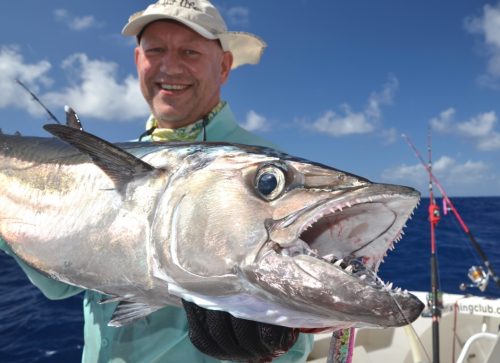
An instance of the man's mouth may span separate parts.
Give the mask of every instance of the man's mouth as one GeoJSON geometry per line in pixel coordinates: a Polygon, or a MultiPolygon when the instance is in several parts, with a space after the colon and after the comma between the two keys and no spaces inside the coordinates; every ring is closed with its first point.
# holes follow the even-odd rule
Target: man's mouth
{"type": "Polygon", "coordinates": [[[162,90],[170,92],[180,92],[185,90],[190,87],[189,85],[181,84],[176,84],[160,83],[159,86],[162,90]]]}

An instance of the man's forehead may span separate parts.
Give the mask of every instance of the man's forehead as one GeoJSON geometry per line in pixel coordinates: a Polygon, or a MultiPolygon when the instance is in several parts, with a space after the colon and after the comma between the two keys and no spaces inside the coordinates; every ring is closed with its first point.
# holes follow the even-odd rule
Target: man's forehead
{"type": "Polygon", "coordinates": [[[162,20],[157,20],[150,23],[145,26],[138,36],[139,40],[146,35],[149,37],[157,38],[166,37],[173,34],[185,36],[187,40],[196,41],[198,40],[203,42],[204,41],[208,42],[212,41],[204,37],[187,26],[175,20],[167,19],[160,19],[162,20]]]}

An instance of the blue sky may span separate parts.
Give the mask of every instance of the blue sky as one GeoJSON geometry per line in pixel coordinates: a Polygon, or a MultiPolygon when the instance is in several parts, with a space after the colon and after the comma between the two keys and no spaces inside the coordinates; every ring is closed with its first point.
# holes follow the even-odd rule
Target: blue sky
{"type": "MultiPolygon", "coordinates": [[[[268,45],[260,65],[236,68],[223,90],[223,98],[229,102],[241,124],[279,145],[287,152],[364,176],[372,180],[414,186],[426,195],[427,177],[410,149],[399,135],[407,133],[426,158],[428,127],[432,128],[434,168],[437,177],[451,196],[500,196],[500,2],[494,1],[445,0],[440,1],[278,0],[216,0],[230,29],[251,32],[263,38],[268,45]]],[[[115,0],[98,1],[25,0],[1,3],[0,42],[0,126],[4,133],[19,131],[24,135],[47,136],[41,126],[48,121],[45,113],[15,82],[16,77],[22,79],[60,119],[64,119],[63,107],[67,103],[77,111],[87,130],[111,141],[131,140],[142,132],[148,109],[139,91],[133,57],[134,41],[119,34],[130,14],[146,7],[149,1],[115,0]]]]}

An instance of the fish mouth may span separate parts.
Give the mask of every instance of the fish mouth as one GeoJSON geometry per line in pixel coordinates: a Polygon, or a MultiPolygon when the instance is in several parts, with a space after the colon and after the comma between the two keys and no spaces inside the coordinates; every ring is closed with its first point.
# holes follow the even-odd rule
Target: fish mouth
{"type": "Polygon", "coordinates": [[[291,214],[274,224],[270,233],[272,249],[290,256],[301,254],[312,256],[331,263],[338,267],[350,261],[355,261],[352,268],[359,267],[359,261],[364,268],[376,272],[383,259],[387,254],[387,250],[392,250],[397,242],[402,238],[406,221],[411,217],[419,201],[419,193],[411,188],[392,185],[376,184],[353,191],[344,193],[341,197],[335,197],[324,199],[291,214]],[[273,232],[279,230],[287,230],[292,237],[290,242],[279,238],[274,242],[273,232]]]}
{"type": "MultiPolygon", "coordinates": [[[[300,296],[301,304],[306,300],[312,304],[318,303],[318,310],[329,311],[335,316],[334,322],[341,326],[399,326],[408,324],[417,318],[423,308],[421,302],[407,291],[381,280],[376,273],[386,254],[402,236],[402,230],[418,203],[420,194],[412,188],[380,184],[371,184],[333,197],[324,199],[302,209],[276,222],[270,231],[270,240],[260,254],[261,264],[276,263],[277,259],[286,259],[289,265],[294,265],[294,275],[316,280],[317,292],[310,289],[298,291],[295,295],[300,296]],[[293,236],[287,242],[284,235],[293,236]],[[330,294],[332,298],[325,298],[330,294]]],[[[288,289],[293,290],[292,281],[288,289]]]]}

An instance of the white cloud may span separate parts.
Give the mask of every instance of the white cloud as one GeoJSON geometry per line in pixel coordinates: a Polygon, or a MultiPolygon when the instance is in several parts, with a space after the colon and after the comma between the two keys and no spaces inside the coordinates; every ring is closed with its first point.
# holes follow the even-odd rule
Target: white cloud
{"type": "Polygon", "coordinates": [[[87,116],[110,121],[124,121],[147,115],[148,108],[141,94],[137,78],[131,75],[127,76],[123,81],[117,80],[117,70],[118,66],[116,63],[90,59],[84,54],[73,54],[62,62],[62,67],[68,74],[72,74],[73,85],[61,91],[51,92],[44,96],[51,104],[63,105],[67,104],[71,106],[82,116],[87,116]]]}
{"type": "MultiPolygon", "coordinates": [[[[449,156],[443,156],[434,162],[432,170],[434,175],[441,184],[452,190],[459,190],[463,188],[485,184],[496,179],[491,172],[491,168],[485,163],[481,161],[473,161],[469,160],[461,163],[449,156]]],[[[382,174],[382,179],[390,182],[417,185],[420,190],[426,190],[429,178],[427,172],[421,164],[418,163],[413,165],[402,165],[384,170],[382,174]]]]}
{"type": "Polygon", "coordinates": [[[457,124],[457,127],[460,132],[466,136],[473,137],[486,137],[492,133],[494,126],[497,121],[497,118],[495,112],[491,111],[489,112],[480,114],[472,118],[468,121],[457,124]]]}
{"type": "Polygon", "coordinates": [[[442,111],[439,116],[431,119],[430,122],[431,127],[436,131],[445,132],[449,131],[453,120],[456,113],[455,109],[450,107],[446,110],[442,111]]]}
{"type": "Polygon", "coordinates": [[[399,137],[399,133],[396,128],[389,128],[391,129],[386,129],[381,131],[380,135],[383,139],[384,140],[384,144],[389,145],[389,144],[393,144],[397,141],[399,137]]]}
{"type": "Polygon", "coordinates": [[[478,149],[485,151],[500,150],[500,133],[495,129],[498,119],[496,113],[493,111],[482,113],[472,117],[469,120],[456,122],[455,118],[456,112],[454,108],[450,108],[440,113],[439,116],[430,120],[430,124],[434,130],[445,133],[453,133],[467,138],[473,141],[478,149]]]}
{"type": "Polygon", "coordinates": [[[494,132],[488,137],[483,139],[479,141],[478,146],[479,150],[487,151],[500,150],[500,133],[496,132],[494,132]]]}
{"type": "Polygon", "coordinates": [[[17,78],[35,92],[39,90],[41,86],[48,86],[53,82],[47,75],[52,65],[47,61],[43,60],[36,63],[27,63],[17,47],[13,46],[9,47],[5,46],[0,48],[0,108],[11,107],[15,107],[27,110],[31,115],[39,115],[44,112],[21,87],[16,83],[17,78]]]}
{"type": "Polygon", "coordinates": [[[264,116],[260,115],[253,110],[252,110],[248,112],[245,122],[241,124],[242,127],[249,131],[268,131],[270,130],[270,126],[268,121],[264,116]]]}
{"type": "Polygon", "coordinates": [[[388,105],[392,104],[395,93],[399,87],[399,82],[396,77],[391,75],[386,83],[385,83],[381,92],[373,92],[370,96],[368,101],[368,105],[365,111],[365,113],[369,118],[378,120],[381,116],[381,112],[380,107],[383,105],[388,105]]]}
{"type": "Polygon", "coordinates": [[[88,15],[86,16],[75,16],[65,9],[56,9],[54,12],[54,16],[56,20],[66,25],[71,29],[76,31],[80,31],[95,27],[101,27],[104,25],[93,16],[88,15]]]}
{"type": "Polygon", "coordinates": [[[53,81],[48,74],[52,66],[48,61],[41,61],[34,63],[27,63],[17,47],[1,47],[0,53],[0,108],[15,107],[27,110],[31,114],[39,116],[45,112],[16,82],[16,78],[24,82],[42,101],[46,106],[54,110],[62,109],[65,104],[72,106],[80,116],[112,121],[124,121],[140,117],[145,117],[148,113],[148,107],[141,94],[137,78],[131,75],[120,81],[117,76],[117,64],[110,62],[89,59],[85,54],[75,54],[67,58],[62,64],[62,68],[73,81],[72,85],[62,90],[42,91],[52,86],[53,81]]]}
{"type": "Polygon", "coordinates": [[[488,57],[486,73],[480,77],[480,82],[489,86],[498,87],[498,79],[500,79],[500,3],[495,6],[487,5],[483,6],[483,14],[479,17],[470,17],[465,20],[465,28],[471,33],[482,36],[487,51],[488,57]]]}
{"type": "Polygon", "coordinates": [[[409,165],[403,164],[397,167],[384,170],[382,174],[382,178],[386,180],[390,180],[398,182],[406,180],[425,180],[426,174],[425,169],[419,164],[413,165],[409,165]]]}
{"type": "Polygon", "coordinates": [[[339,115],[330,110],[325,112],[320,118],[313,122],[312,127],[315,131],[328,134],[335,137],[356,134],[368,133],[374,131],[374,125],[369,122],[366,115],[362,112],[352,113],[348,105],[342,105],[344,115],[339,115]]]}
{"type": "Polygon", "coordinates": [[[381,106],[391,104],[395,93],[398,88],[399,83],[396,77],[390,76],[383,88],[381,92],[375,92],[370,95],[365,109],[361,111],[353,112],[348,104],[341,105],[341,113],[339,114],[332,110],[328,110],[320,117],[309,125],[304,123],[304,126],[317,132],[328,134],[332,136],[337,137],[355,134],[360,134],[371,133],[376,129],[377,123],[381,117],[381,106]]]}
{"type": "Polygon", "coordinates": [[[235,6],[227,9],[223,11],[227,20],[231,25],[240,26],[247,26],[249,23],[249,18],[250,12],[248,8],[241,6],[235,6]]]}

